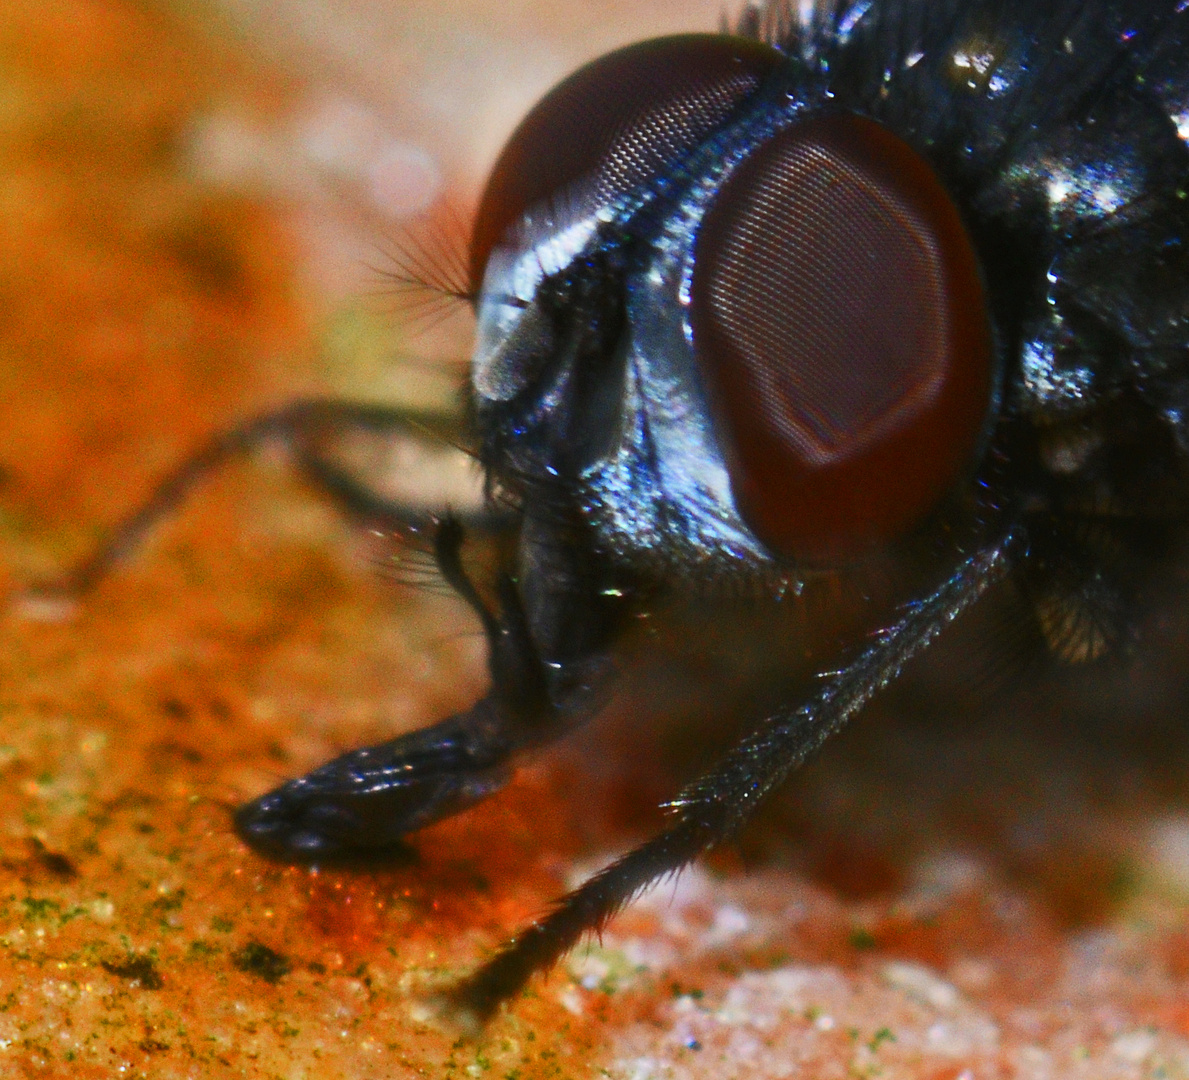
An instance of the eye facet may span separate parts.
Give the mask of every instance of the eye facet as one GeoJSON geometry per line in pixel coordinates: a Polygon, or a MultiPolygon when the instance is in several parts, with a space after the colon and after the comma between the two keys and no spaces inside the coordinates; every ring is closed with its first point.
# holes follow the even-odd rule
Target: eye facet
{"type": "Polygon", "coordinates": [[[967,468],[984,430],[992,398],[993,361],[987,308],[976,255],[958,214],[935,172],[913,149],[870,119],[840,113],[795,124],[762,144],[729,176],[703,220],[695,251],[690,307],[694,344],[722,432],[733,496],[742,518],[769,550],[802,560],[836,562],[900,537],[925,518],[967,468]]]}
{"type": "Polygon", "coordinates": [[[720,125],[783,59],[777,50],[761,42],[721,35],[691,34],[656,39],[625,47],[593,61],[563,81],[541,100],[514,132],[497,161],[480,203],[470,247],[470,285],[477,296],[491,251],[525,212],[548,198],[562,196],[578,180],[588,181],[581,201],[601,207],[661,171],[720,125]]]}

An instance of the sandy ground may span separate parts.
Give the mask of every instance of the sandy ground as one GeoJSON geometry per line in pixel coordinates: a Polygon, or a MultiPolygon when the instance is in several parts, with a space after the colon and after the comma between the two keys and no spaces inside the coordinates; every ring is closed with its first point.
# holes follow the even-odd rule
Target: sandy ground
{"type": "MultiPolygon", "coordinates": [[[[500,797],[417,838],[415,858],[370,873],[273,867],[243,848],[229,826],[230,807],[343,748],[422,725],[473,700],[485,684],[481,643],[467,614],[451,597],[399,585],[377,567],[392,551],[352,532],[267,454],[223,473],[161,528],[143,554],[54,621],[10,605],[0,620],[0,1076],[577,1078],[900,1077],[921,1079],[1189,1076],[1189,766],[1180,601],[1147,617],[1149,645],[1126,671],[964,687],[989,626],[974,622],[905,688],[838,740],[739,844],[648,895],[469,1043],[436,1024],[422,1002],[565,888],[657,824],[648,808],[672,788],[687,730],[647,728],[648,701],[528,770],[500,797]]],[[[157,4],[130,0],[5,0],[0,24],[0,588],[11,597],[76,559],[184,453],[233,420],[307,392],[341,392],[451,408],[468,331],[465,316],[429,330],[409,323],[376,269],[409,232],[465,214],[484,169],[521,110],[581,59],[646,34],[716,25],[717,2],[482,2],[157,4]]]]}

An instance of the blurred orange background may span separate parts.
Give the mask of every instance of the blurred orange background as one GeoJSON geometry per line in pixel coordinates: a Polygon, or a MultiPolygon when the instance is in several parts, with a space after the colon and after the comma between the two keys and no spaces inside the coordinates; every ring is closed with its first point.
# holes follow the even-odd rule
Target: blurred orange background
{"type": "MultiPolygon", "coordinates": [[[[1144,697],[1144,740],[1094,743],[1040,694],[1006,726],[903,727],[894,709],[874,714],[837,742],[752,837],[652,894],[520,1000],[479,1043],[461,1042],[428,1013],[422,1000],[655,821],[652,790],[621,790],[574,751],[529,769],[500,797],[417,838],[418,861],[369,873],[278,868],[245,850],[230,828],[230,807],[344,748],[428,723],[472,701],[485,684],[482,644],[462,606],[440,593],[399,588],[376,571],[376,552],[266,455],[222,473],[75,611],[46,622],[10,606],[0,620],[0,1076],[654,1078],[1189,1076],[1189,758],[1179,716],[1144,697]]],[[[205,436],[260,410],[315,391],[452,409],[470,332],[465,312],[430,331],[403,323],[381,275],[395,237],[464,217],[504,136],[541,93],[584,59],[645,35],[718,26],[719,0],[471,0],[273,0],[5,0],[0,18],[0,584],[9,597],[76,560],[205,436]]]]}

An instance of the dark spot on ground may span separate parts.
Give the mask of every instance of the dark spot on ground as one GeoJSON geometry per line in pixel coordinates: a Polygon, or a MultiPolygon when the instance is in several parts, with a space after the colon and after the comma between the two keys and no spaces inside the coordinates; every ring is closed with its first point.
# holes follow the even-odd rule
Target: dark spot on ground
{"type": "Polygon", "coordinates": [[[109,973],[129,981],[134,985],[146,990],[160,990],[164,983],[154,961],[148,956],[130,954],[126,959],[117,962],[109,961],[101,961],[102,968],[109,973]]]}
{"type": "Polygon", "coordinates": [[[291,971],[291,964],[287,957],[256,941],[249,941],[244,947],[232,954],[232,962],[236,968],[275,984],[291,971]]]}
{"type": "Polygon", "coordinates": [[[32,859],[44,870],[54,877],[64,881],[79,877],[79,871],[70,858],[64,854],[50,850],[45,845],[40,839],[33,837],[28,840],[32,859]]]}

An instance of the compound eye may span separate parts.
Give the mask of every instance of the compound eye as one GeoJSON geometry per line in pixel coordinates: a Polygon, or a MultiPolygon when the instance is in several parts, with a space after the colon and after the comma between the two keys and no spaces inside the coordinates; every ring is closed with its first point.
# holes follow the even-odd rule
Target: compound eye
{"type": "Polygon", "coordinates": [[[489,256],[508,231],[528,211],[551,198],[565,199],[576,182],[584,181],[580,202],[593,208],[603,206],[660,172],[710,135],[783,59],[779,52],[762,43],[721,35],[687,34],[642,42],[602,56],[567,78],[538,103],[512,135],[496,163],[480,203],[469,252],[471,294],[478,295],[489,256]]]}
{"type": "Polygon", "coordinates": [[[989,417],[993,391],[993,362],[988,313],[978,262],[957,210],[927,161],[871,119],[839,114],[796,123],[762,144],[730,175],[705,215],[696,244],[690,312],[695,347],[721,430],[735,502],[743,519],[768,549],[802,561],[836,563],[903,536],[932,512],[971,464],[989,417]]]}

